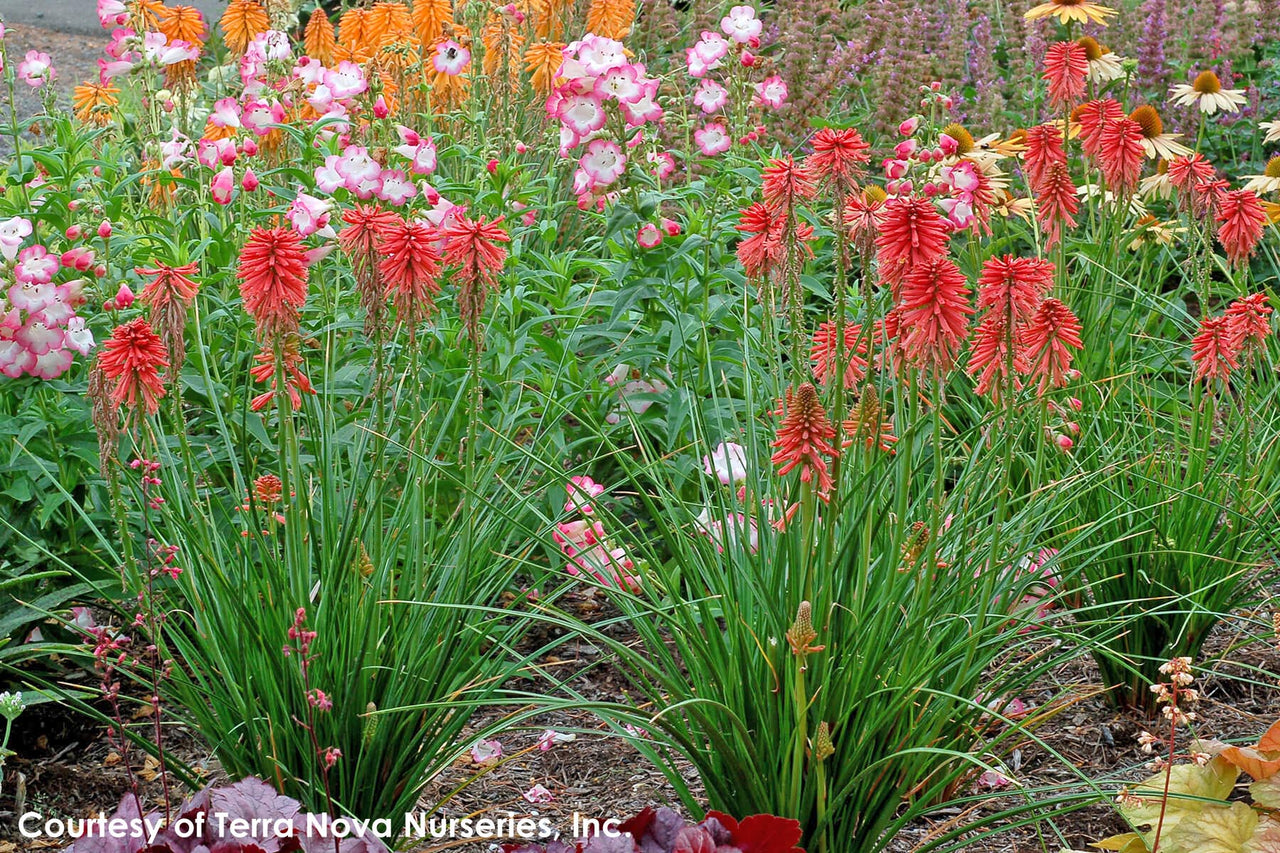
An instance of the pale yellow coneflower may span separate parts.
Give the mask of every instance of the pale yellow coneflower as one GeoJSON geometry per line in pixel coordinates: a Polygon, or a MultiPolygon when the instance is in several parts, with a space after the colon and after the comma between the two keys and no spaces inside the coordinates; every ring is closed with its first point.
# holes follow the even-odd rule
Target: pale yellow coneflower
{"type": "Polygon", "coordinates": [[[1224,89],[1218,76],[1212,71],[1207,70],[1200,73],[1191,84],[1178,84],[1171,88],[1172,101],[1184,106],[1197,106],[1200,111],[1206,115],[1211,115],[1221,111],[1234,111],[1248,103],[1243,89],[1224,89]]]}
{"type": "Polygon", "coordinates": [[[1076,41],[1084,49],[1088,62],[1088,80],[1097,85],[1104,84],[1113,80],[1119,79],[1125,75],[1122,59],[1092,37],[1086,36],[1076,41]]]}
{"type": "Polygon", "coordinates": [[[1140,105],[1129,115],[1130,119],[1138,124],[1142,130],[1142,144],[1148,158],[1169,160],[1192,153],[1191,149],[1177,141],[1179,136],[1178,134],[1164,132],[1163,123],[1157,111],[1149,105],[1140,105]]]}
{"type": "Polygon", "coordinates": [[[1105,26],[1107,18],[1117,14],[1116,10],[1088,0],[1050,0],[1050,1],[1034,7],[1024,14],[1027,21],[1056,17],[1063,25],[1074,21],[1083,24],[1093,23],[1105,26]]]}
{"type": "Polygon", "coordinates": [[[1249,175],[1243,176],[1246,180],[1244,189],[1253,191],[1259,195],[1268,194],[1280,190],[1280,156],[1273,156],[1267,163],[1262,174],[1258,175],[1249,175]]]}

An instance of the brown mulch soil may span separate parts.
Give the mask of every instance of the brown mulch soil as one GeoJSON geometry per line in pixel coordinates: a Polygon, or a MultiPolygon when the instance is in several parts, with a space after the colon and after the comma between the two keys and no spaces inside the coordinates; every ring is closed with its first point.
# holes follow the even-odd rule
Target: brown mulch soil
{"type": "MultiPolygon", "coordinates": [[[[509,762],[477,779],[478,767],[464,757],[427,788],[419,805],[429,812],[452,793],[441,813],[444,817],[547,817],[557,829],[570,830],[575,813],[594,818],[626,817],[649,805],[678,805],[675,789],[661,773],[585,709],[551,711],[525,728],[499,736],[509,762]],[[540,733],[547,728],[576,735],[574,740],[544,752],[535,748],[540,733]],[[535,784],[544,786],[555,798],[549,803],[530,803],[523,797],[535,784]]],[[[1109,782],[1103,789],[1113,791],[1117,779],[1137,780],[1147,775],[1136,737],[1145,729],[1156,731],[1156,723],[1134,711],[1115,708],[1106,702],[1091,659],[1054,649],[1065,660],[1022,698],[1034,709],[1058,708],[1035,731],[1044,746],[1029,737],[1005,761],[1019,783],[1028,787],[1081,785],[1081,777],[1109,782]]],[[[13,823],[18,774],[22,774],[26,808],[52,815],[78,816],[111,810],[130,786],[129,773],[104,731],[65,709],[43,704],[21,717],[11,744],[19,754],[10,760],[0,801],[0,853],[24,850],[13,823]]],[[[1206,737],[1242,741],[1253,739],[1280,715],[1280,694],[1273,673],[1280,673],[1280,650],[1265,642],[1238,647],[1242,629],[1234,620],[1219,627],[1206,648],[1205,660],[1222,659],[1206,666],[1197,684],[1202,692],[1197,729],[1206,737]]],[[[1090,842],[1125,829],[1108,805],[1101,803],[1060,815],[1048,807],[1032,815],[1053,820],[1038,827],[1017,827],[971,843],[971,853],[1022,853],[1034,850],[1087,849],[1090,842]]],[[[569,683],[589,701],[625,701],[627,688],[621,674],[601,662],[598,648],[573,640],[542,663],[562,673],[579,673],[569,683]]],[[[984,816],[1027,802],[1007,787],[971,809],[944,809],[902,831],[889,848],[894,853],[906,853],[943,833],[984,816]]],[[[168,749],[212,779],[219,778],[217,766],[192,733],[177,728],[169,734],[168,749]]],[[[155,778],[141,784],[144,798],[159,803],[160,787],[155,778]]],[[[493,851],[491,843],[449,844],[451,850],[493,851]]],[[[477,714],[469,731],[478,732],[495,717],[477,714]]],[[[692,768],[684,767],[681,774],[694,792],[699,790],[692,768]]],[[[435,841],[415,846],[417,852],[445,848],[435,841]]],[[[600,607],[588,598],[580,603],[585,611],[600,607]]]]}
{"type": "MultiPolygon", "coordinates": [[[[33,26],[8,24],[5,45],[10,63],[18,64],[29,49],[47,53],[52,57],[57,75],[53,83],[60,107],[69,111],[72,88],[81,82],[98,77],[97,59],[105,56],[103,51],[107,43],[106,34],[94,35],[65,33],[33,26]]],[[[18,80],[15,89],[15,108],[20,121],[44,112],[40,93],[18,80]]],[[[10,157],[13,151],[8,104],[0,112],[0,158],[10,157]]],[[[92,14],[91,0],[85,0],[88,14],[92,14]]],[[[7,100],[7,93],[0,96],[7,100]]]]}

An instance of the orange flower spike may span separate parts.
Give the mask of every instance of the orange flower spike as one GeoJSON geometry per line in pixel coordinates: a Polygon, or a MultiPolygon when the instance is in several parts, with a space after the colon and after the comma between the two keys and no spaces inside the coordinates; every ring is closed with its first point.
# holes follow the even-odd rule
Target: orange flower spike
{"type": "Polygon", "coordinates": [[[311,15],[304,32],[304,45],[307,55],[327,66],[334,64],[334,50],[336,46],[336,34],[333,24],[323,9],[317,8],[311,15]]]}
{"type": "Polygon", "coordinates": [[[219,24],[225,44],[232,53],[243,56],[249,44],[255,37],[267,31],[270,25],[266,9],[256,0],[231,0],[221,18],[219,24]]]}

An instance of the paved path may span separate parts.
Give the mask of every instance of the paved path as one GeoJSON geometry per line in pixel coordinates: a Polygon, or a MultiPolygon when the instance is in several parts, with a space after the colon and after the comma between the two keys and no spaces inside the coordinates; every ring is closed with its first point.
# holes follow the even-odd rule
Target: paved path
{"type": "MultiPolygon", "coordinates": [[[[96,16],[97,0],[0,0],[0,18],[9,23],[30,25],[66,33],[98,34],[103,32],[96,16]]],[[[226,4],[226,0],[182,0],[184,5],[192,5],[201,10],[211,24],[216,22],[226,4]]]]}

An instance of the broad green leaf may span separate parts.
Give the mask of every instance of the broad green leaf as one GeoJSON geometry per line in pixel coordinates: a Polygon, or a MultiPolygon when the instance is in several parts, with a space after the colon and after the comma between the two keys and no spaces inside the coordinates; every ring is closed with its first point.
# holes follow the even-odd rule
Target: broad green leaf
{"type": "Polygon", "coordinates": [[[1165,853],[1242,853],[1253,835],[1259,821],[1257,813],[1245,803],[1235,802],[1228,807],[1208,806],[1192,819],[1184,820],[1172,829],[1167,828],[1162,835],[1159,849],[1165,853]]]}
{"type": "Polygon", "coordinates": [[[1166,773],[1159,773],[1136,785],[1131,791],[1134,803],[1120,806],[1119,811],[1135,827],[1154,830],[1163,813],[1162,837],[1178,825],[1184,818],[1194,815],[1225,800],[1231,792],[1239,775],[1239,769],[1221,757],[1216,757],[1203,766],[1192,764],[1176,765],[1169,770],[1168,784],[1169,798],[1166,806],[1162,803],[1166,782],[1166,773]]]}

